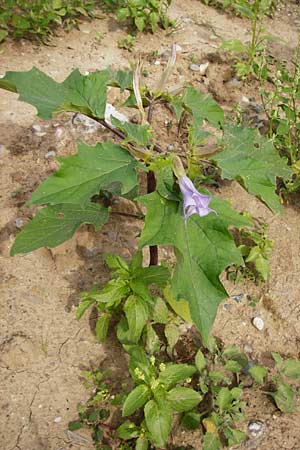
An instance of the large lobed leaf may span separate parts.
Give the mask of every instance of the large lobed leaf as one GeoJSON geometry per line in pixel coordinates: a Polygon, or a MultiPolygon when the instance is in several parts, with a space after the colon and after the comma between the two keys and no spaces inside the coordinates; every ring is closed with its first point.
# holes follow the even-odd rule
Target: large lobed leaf
{"type": "Polygon", "coordinates": [[[36,107],[38,114],[41,118],[48,119],[52,118],[56,114],[65,111],[78,111],[97,118],[103,119],[105,114],[107,85],[117,86],[124,90],[130,88],[132,83],[132,73],[124,71],[113,71],[108,69],[94,72],[88,75],[82,75],[78,70],[74,70],[61,84],[57,82],[47,75],[35,67],[26,72],[7,72],[4,78],[0,79],[0,88],[2,88],[20,94],[19,100],[26,102],[36,107]]]}
{"type": "Polygon", "coordinates": [[[26,253],[44,246],[54,247],[72,237],[77,228],[83,223],[94,224],[97,230],[108,220],[108,210],[102,206],[89,202],[92,196],[99,194],[100,190],[111,188],[114,192],[126,195],[137,187],[136,160],[127,152],[119,146],[109,142],[92,147],[79,143],[78,148],[78,154],[65,158],[60,158],[61,165],[60,169],[41,184],[33,194],[28,204],[49,204],[49,206],[38,211],[37,215],[17,237],[11,251],[12,256],[18,253],[26,253]]]}
{"type": "Polygon", "coordinates": [[[260,198],[269,208],[275,212],[280,212],[281,206],[279,198],[275,193],[276,183],[276,177],[290,178],[292,173],[285,160],[283,160],[275,149],[271,141],[259,135],[256,130],[232,126],[225,127],[224,142],[224,150],[210,158],[216,162],[221,169],[223,178],[231,180],[236,179],[250,193],[260,198]]]}
{"type": "Polygon", "coordinates": [[[44,246],[52,248],[71,238],[78,227],[83,224],[93,224],[96,229],[100,229],[108,219],[108,210],[102,206],[97,204],[90,203],[85,206],[74,204],[61,204],[40,209],[34,218],[18,235],[12,247],[11,252],[12,256],[19,253],[27,253],[44,246]]]}
{"type": "Polygon", "coordinates": [[[139,246],[173,244],[177,259],[177,264],[171,281],[172,293],[177,300],[184,299],[188,301],[192,319],[201,333],[205,342],[208,338],[214,321],[219,303],[228,296],[218,277],[225,268],[232,264],[244,265],[241,255],[235,245],[232,237],[228,230],[229,225],[240,227],[252,224],[247,218],[239,215],[230,208],[227,202],[218,199],[212,204],[216,209],[217,214],[210,214],[203,218],[193,214],[186,222],[182,213],[182,207],[178,202],[165,199],[156,192],[142,197],[139,200],[148,208],[145,223],[139,246]]]}
{"type": "Polygon", "coordinates": [[[98,194],[101,189],[108,189],[114,185],[118,187],[118,193],[123,195],[127,194],[137,186],[137,179],[136,168],[138,163],[128,152],[117,145],[110,142],[105,142],[92,147],[82,143],[78,143],[78,154],[65,158],[60,158],[61,166],[59,170],[43,182],[33,194],[28,204],[40,204],[49,203],[53,204],[64,203],[73,203],[84,204],[89,201],[92,196],[98,194]]]}

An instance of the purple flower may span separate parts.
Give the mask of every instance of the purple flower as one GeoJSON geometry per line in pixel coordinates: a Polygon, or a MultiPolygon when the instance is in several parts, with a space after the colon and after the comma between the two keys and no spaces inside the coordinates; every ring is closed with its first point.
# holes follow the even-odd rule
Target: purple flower
{"type": "Polygon", "coordinates": [[[201,217],[208,215],[211,212],[216,212],[208,207],[211,200],[211,196],[202,194],[198,192],[191,180],[186,176],[182,176],[179,180],[179,184],[183,197],[183,209],[186,221],[192,214],[197,214],[201,217]]]}

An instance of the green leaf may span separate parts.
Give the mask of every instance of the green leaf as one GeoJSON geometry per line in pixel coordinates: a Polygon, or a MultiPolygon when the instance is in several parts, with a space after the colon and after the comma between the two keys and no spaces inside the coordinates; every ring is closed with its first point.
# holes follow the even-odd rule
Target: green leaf
{"type": "Polygon", "coordinates": [[[165,302],[162,298],[158,297],[155,298],[155,303],[153,311],[153,320],[158,323],[165,324],[167,323],[168,319],[169,310],[165,302]]]}
{"type": "Polygon", "coordinates": [[[156,353],[159,351],[161,344],[160,340],[153,327],[149,324],[147,324],[146,327],[146,349],[147,353],[151,354],[151,355],[156,353]]]}
{"type": "Polygon", "coordinates": [[[32,251],[41,247],[48,247],[52,248],[71,238],[79,226],[83,224],[93,224],[98,231],[108,220],[108,209],[100,205],[92,203],[88,203],[84,206],[70,203],[71,204],[59,204],[54,206],[50,206],[38,210],[36,215],[32,221],[18,234],[11,250],[11,256],[20,253],[27,253],[32,251]]]}
{"type": "Polygon", "coordinates": [[[237,361],[233,360],[230,360],[226,362],[225,367],[224,365],[225,370],[229,371],[233,373],[237,373],[241,372],[242,368],[242,367],[237,361]]]}
{"type": "Polygon", "coordinates": [[[136,27],[139,31],[143,31],[145,28],[145,21],[144,17],[135,17],[134,22],[136,27]]]}
{"type": "Polygon", "coordinates": [[[105,262],[110,269],[114,271],[118,271],[120,270],[125,271],[129,271],[129,267],[125,260],[123,259],[119,256],[111,253],[108,253],[104,255],[104,258],[105,262]]]}
{"type": "Polygon", "coordinates": [[[4,78],[0,79],[0,88],[6,89],[20,94],[19,100],[26,102],[36,107],[39,117],[46,119],[50,119],[56,114],[65,111],[77,111],[100,118],[104,118],[106,103],[106,86],[109,79],[109,71],[105,70],[95,72],[87,76],[82,75],[78,70],[74,70],[63,83],[58,83],[37,68],[34,68],[27,72],[7,72],[4,78]]]}
{"type": "Polygon", "coordinates": [[[151,441],[153,445],[159,448],[164,448],[168,439],[172,426],[172,418],[171,409],[167,405],[159,404],[155,400],[150,400],[145,406],[144,413],[145,411],[145,418],[146,424],[151,435],[151,441]]]}
{"type": "Polygon", "coordinates": [[[221,448],[221,442],[218,436],[212,433],[205,433],[204,437],[203,442],[202,450],[220,450],[221,448]]]}
{"type": "Polygon", "coordinates": [[[232,396],[229,389],[226,387],[222,387],[219,392],[216,399],[216,404],[217,404],[219,408],[221,413],[227,410],[231,407],[232,397],[232,396]]]}
{"type": "Polygon", "coordinates": [[[78,154],[64,158],[60,158],[61,166],[59,170],[42,183],[34,193],[28,203],[29,205],[36,204],[53,203],[51,204],[66,203],[85,204],[93,196],[99,194],[100,190],[114,188],[115,193],[123,195],[127,194],[137,186],[137,176],[136,171],[137,163],[133,157],[126,151],[119,146],[110,142],[105,142],[92,147],[82,143],[78,143],[78,154]]]}
{"type": "Polygon", "coordinates": [[[80,320],[83,315],[88,308],[93,304],[95,303],[95,300],[91,299],[85,299],[80,302],[81,303],[77,306],[76,311],[76,319],[79,320],[80,320]]]}
{"type": "Polygon", "coordinates": [[[133,276],[133,280],[137,280],[141,281],[146,285],[152,284],[156,284],[157,286],[162,287],[166,284],[170,277],[170,272],[166,267],[162,266],[150,266],[143,268],[141,267],[135,270],[133,276]]]}
{"type": "Polygon", "coordinates": [[[275,362],[276,366],[280,371],[283,365],[284,361],[280,354],[273,352],[271,354],[275,362]]]}
{"type": "Polygon", "coordinates": [[[176,344],[178,340],[180,335],[178,325],[177,325],[173,323],[169,323],[165,326],[164,333],[165,335],[169,346],[172,350],[176,344]]]}
{"type": "Polygon", "coordinates": [[[190,86],[187,86],[184,91],[183,101],[187,109],[190,110],[198,126],[205,120],[209,122],[213,125],[217,127],[224,122],[224,113],[221,107],[214,101],[210,95],[201,92],[190,86]]]}
{"type": "Polygon", "coordinates": [[[127,421],[126,421],[119,426],[116,431],[119,438],[126,440],[128,440],[136,438],[139,436],[140,430],[133,422],[127,421]]]}
{"type": "Polygon", "coordinates": [[[283,374],[290,378],[295,379],[296,379],[300,378],[300,362],[299,360],[295,360],[289,359],[288,360],[284,360],[280,370],[283,374]]]}
{"type": "Polygon", "coordinates": [[[199,349],[196,355],[195,360],[195,364],[197,368],[200,373],[203,371],[206,366],[206,360],[201,350],[199,349]]]}
{"type": "Polygon", "coordinates": [[[167,396],[167,400],[170,404],[172,409],[179,412],[184,412],[189,411],[199,404],[201,400],[201,395],[193,389],[185,387],[175,387],[168,392],[167,396]]]}
{"type": "Polygon", "coordinates": [[[107,307],[112,305],[117,306],[122,299],[128,295],[130,291],[127,284],[125,280],[119,279],[111,279],[100,292],[95,291],[95,292],[90,293],[89,297],[95,300],[100,303],[105,303],[107,307]]]}
{"type": "Polygon", "coordinates": [[[237,445],[245,440],[246,440],[247,436],[244,432],[237,429],[234,429],[230,427],[228,427],[224,429],[225,438],[226,437],[228,441],[227,445],[230,447],[237,445]]]}
{"type": "Polygon", "coordinates": [[[255,365],[250,368],[249,371],[250,374],[256,382],[262,385],[264,382],[264,378],[267,376],[268,372],[266,368],[261,366],[255,365]]]}
{"type": "Polygon", "coordinates": [[[152,135],[151,130],[149,125],[139,125],[126,122],[120,122],[116,117],[111,117],[111,121],[114,126],[127,134],[127,140],[136,144],[143,147],[147,145],[152,135]]]}
{"type": "Polygon", "coordinates": [[[278,197],[275,192],[276,184],[276,177],[282,177],[286,179],[291,177],[291,170],[287,165],[286,161],[279,156],[271,141],[259,135],[257,131],[253,129],[242,128],[237,126],[226,126],[224,138],[224,150],[210,158],[216,162],[221,169],[223,178],[231,180],[235,179],[250,193],[261,199],[269,208],[275,212],[281,212],[281,205],[278,197]]]}
{"type": "Polygon", "coordinates": [[[134,390],[130,392],[125,401],[123,406],[122,415],[123,417],[128,416],[133,414],[136,410],[144,405],[148,399],[151,393],[149,389],[145,384],[142,384],[134,388],[134,390]]]}
{"type": "Polygon", "coordinates": [[[0,43],[5,40],[5,39],[8,35],[8,32],[4,30],[1,30],[0,28],[0,43]]]}
{"type": "Polygon", "coordinates": [[[165,370],[160,373],[159,378],[159,382],[163,384],[166,388],[170,388],[180,381],[182,381],[190,377],[196,372],[196,367],[185,364],[169,364],[165,369],[165,370]]]}
{"type": "Polygon", "coordinates": [[[148,318],[149,313],[148,308],[146,304],[139,296],[131,295],[126,301],[124,307],[124,311],[128,322],[130,337],[132,342],[137,343],[139,340],[144,327],[148,318]]]}
{"type": "MultiPolygon", "coordinates": [[[[229,202],[216,195],[212,195],[210,206],[222,219],[223,223],[228,226],[232,226],[239,229],[239,228],[250,227],[254,225],[253,220],[249,216],[240,214],[239,212],[232,208],[229,202]]],[[[209,190],[201,189],[201,193],[210,194],[209,190]]]]}
{"type": "Polygon", "coordinates": [[[69,430],[71,431],[75,431],[83,427],[84,425],[84,423],[80,421],[71,421],[73,422],[69,422],[68,427],[69,430]]]}
{"type": "Polygon", "coordinates": [[[239,39],[231,39],[233,40],[228,40],[223,42],[220,47],[222,49],[237,53],[243,53],[247,51],[247,46],[242,43],[239,39]]]}
{"type": "Polygon", "coordinates": [[[140,436],[137,440],[136,443],[135,450],[147,450],[148,448],[148,440],[144,437],[140,436]]]}
{"type": "Polygon", "coordinates": [[[287,384],[283,383],[280,383],[277,387],[277,389],[275,393],[269,393],[274,399],[275,402],[277,406],[282,412],[287,413],[293,413],[295,408],[294,407],[294,392],[291,386],[287,384]]]}
{"type": "Polygon", "coordinates": [[[111,316],[109,313],[101,313],[100,317],[97,319],[95,331],[96,332],[96,336],[99,342],[104,342],[106,338],[108,330],[108,328],[111,316]]]}
{"type": "Polygon", "coordinates": [[[157,192],[138,198],[147,208],[147,213],[145,223],[140,242],[140,248],[146,245],[155,245],[174,244],[177,263],[171,282],[172,292],[176,300],[184,299],[188,301],[192,319],[200,331],[204,340],[208,340],[210,330],[213,324],[219,303],[228,296],[219,279],[221,272],[231,264],[243,265],[242,257],[227,229],[227,224],[223,222],[222,217],[213,213],[205,217],[194,215],[185,221],[182,212],[182,206],[174,201],[170,201],[162,197],[157,192]]]}
{"type": "Polygon", "coordinates": [[[200,425],[201,420],[201,416],[200,414],[196,412],[191,411],[184,414],[181,421],[181,425],[185,428],[189,430],[193,430],[197,429],[200,425]]]}

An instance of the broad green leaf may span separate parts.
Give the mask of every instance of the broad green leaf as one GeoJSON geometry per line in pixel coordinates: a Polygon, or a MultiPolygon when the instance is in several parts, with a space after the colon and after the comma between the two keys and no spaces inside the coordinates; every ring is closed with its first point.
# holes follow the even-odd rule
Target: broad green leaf
{"type": "Polygon", "coordinates": [[[109,70],[98,71],[86,76],[82,75],[77,69],[73,71],[64,82],[58,83],[50,77],[36,68],[32,68],[29,72],[7,72],[4,78],[0,79],[0,88],[6,89],[20,94],[19,100],[26,102],[34,106],[37,110],[40,117],[46,119],[50,119],[56,114],[65,111],[79,111],[88,115],[100,118],[104,118],[106,103],[106,88],[109,78],[109,70]]]}
{"type": "Polygon", "coordinates": [[[167,400],[170,404],[172,409],[179,412],[184,412],[189,411],[195,407],[201,400],[201,395],[193,389],[185,387],[175,387],[168,392],[167,396],[167,400]]]}
{"type": "Polygon", "coordinates": [[[135,450],[147,450],[149,445],[149,444],[148,440],[144,437],[140,436],[137,440],[136,443],[135,450]]]}
{"type": "Polygon", "coordinates": [[[129,271],[129,267],[125,260],[123,259],[119,256],[111,253],[108,253],[104,255],[104,258],[105,262],[110,269],[114,271],[124,270],[125,271],[129,271]]]}
{"type": "MultiPolygon", "coordinates": [[[[232,226],[239,229],[239,228],[250,227],[254,225],[253,220],[249,216],[240,214],[239,212],[232,208],[229,202],[216,195],[212,195],[212,198],[209,206],[221,217],[223,222],[229,227],[232,226]]],[[[208,190],[204,189],[200,189],[201,193],[210,194],[208,190]]]]}
{"type": "Polygon", "coordinates": [[[166,337],[168,344],[169,345],[172,350],[176,344],[178,340],[180,335],[178,325],[177,325],[173,323],[168,323],[165,327],[164,333],[166,337]]]}
{"type": "Polygon", "coordinates": [[[146,324],[146,349],[147,353],[152,354],[150,355],[154,354],[158,352],[161,346],[161,344],[160,340],[153,327],[152,327],[150,323],[146,324]]]}
{"type": "Polygon", "coordinates": [[[145,146],[148,144],[152,134],[149,125],[140,125],[126,122],[122,122],[114,117],[112,117],[111,120],[113,125],[121,130],[127,134],[127,140],[136,144],[140,146],[145,146]]]}
{"type": "Polygon", "coordinates": [[[283,365],[284,361],[280,354],[275,352],[272,352],[271,354],[275,362],[276,366],[280,371],[283,365]]]}
{"type": "Polygon", "coordinates": [[[76,319],[79,320],[80,320],[83,315],[88,308],[94,303],[95,303],[95,300],[91,299],[83,299],[79,304],[76,309],[76,319]]]}
{"type": "Polygon", "coordinates": [[[126,351],[128,352],[130,356],[129,369],[131,376],[136,383],[140,384],[142,380],[143,382],[150,383],[151,377],[153,378],[155,374],[155,370],[153,366],[150,365],[150,361],[148,356],[145,352],[140,346],[136,345],[132,345],[127,347],[126,351]],[[137,368],[143,375],[144,380],[138,377],[136,373],[137,368]]]}
{"type": "Polygon", "coordinates": [[[145,325],[148,318],[149,313],[148,308],[144,300],[137,296],[131,295],[126,301],[124,307],[124,311],[128,322],[129,330],[130,335],[132,342],[137,343],[139,340],[143,329],[145,325]]]}
{"type": "Polygon", "coordinates": [[[228,427],[224,429],[225,438],[226,437],[228,441],[228,446],[231,447],[236,445],[246,440],[247,436],[243,431],[236,429],[230,428],[232,427],[228,427]]]}
{"type": "Polygon", "coordinates": [[[144,413],[145,411],[145,418],[146,424],[151,435],[151,441],[153,445],[159,448],[165,448],[172,426],[172,415],[171,410],[168,405],[158,404],[155,400],[150,400],[145,406],[144,413]]]}
{"type": "Polygon", "coordinates": [[[109,80],[108,84],[111,86],[118,87],[123,91],[127,89],[128,90],[132,89],[133,79],[133,73],[132,71],[122,70],[110,70],[109,73],[109,80]]]}
{"type": "Polygon", "coordinates": [[[71,421],[73,422],[69,422],[68,427],[69,430],[71,431],[75,431],[83,427],[84,425],[84,423],[80,421],[71,421]]]}
{"type": "Polygon", "coordinates": [[[185,364],[170,364],[160,373],[159,378],[159,382],[166,386],[166,388],[169,388],[173,386],[180,381],[182,381],[190,377],[196,372],[196,368],[193,366],[185,364]]]}
{"type": "Polygon", "coordinates": [[[95,330],[96,336],[99,342],[104,342],[107,336],[108,328],[111,316],[109,313],[105,312],[103,313],[101,313],[100,317],[97,319],[96,326],[95,330]]]}
{"type": "Polygon", "coordinates": [[[165,302],[162,298],[158,297],[156,297],[153,312],[153,320],[158,323],[165,324],[166,324],[168,320],[169,310],[165,302]]]}
{"type": "Polygon", "coordinates": [[[223,222],[221,216],[212,213],[205,217],[193,215],[185,222],[182,212],[182,207],[179,203],[162,198],[157,192],[138,198],[147,208],[145,226],[142,232],[140,243],[141,248],[146,245],[153,245],[174,244],[177,263],[173,277],[171,281],[172,293],[176,299],[184,299],[188,301],[192,319],[202,334],[203,339],[207,342],[210,330],[213,324],[219,303],[228,296],[218,277],[225,268],[232,264],[243,265],[242,257],[227,229],[227,224],[223,222]]]}
{"type": "Polygon", "coordinates": [[[226,387],[222,387],[219,392],[216,399],[216,404],[217,404],[219,408],[221,413],[230,408],[232,400],[232,396],[229,389],[226,387]]]}
{"type": "Polygon", "coordinates": [[[295,379],[299,379],[300,377],[300,362],[299,360],[295,360],[289,359],[288,360],[284,360],[284,361],[280,370],[283,374],[290,378],[295,379]]]}
{"type": "Polygon", "coordinates": [[[249,372],[250,374],[256,382],[262,385],[264,382],[264,378],[267,376],[268,372],[266,368],[261,366],[255,365],[249,369],[249,372]]]}
{"type": "Polygon", "coordinates": [[[181,421],[181,425],[185,428],[190,430],[194,430],[198,428],[200,424],[201,420],[201,416],[200,414],[196,412],[191,411],[184,414],[181,421]]]}
{"type": "Polygon", "coordinates": [[[196,122],[198,127],[205,119],[213,125],[218,127],[224,120],[224,113],[221,107],[214,101],[210,95],[205,94],[190,86],[187,86],[185,90],[183,98],[183,101],[187,109],[190,110],[193,115],[193,117],[196,122]]]}
{"type": "Polygon", "coordinates": [[[226,362],[225,367],[224,365],[225,370],[235,373],[237,373],[241,372],[242,368],[242,367],[237,361],[233,360],[230,360],[226,362]]]}
{"type": "Polygon", "coordinates": [[[218,436],[215,434],[207,432],[204,436],[202,450],[220,450],[221,448],[221,442],[218,436]]]}
{"type": "Polygon", "coordinates": [[[134,422],[126,421],[119,426],[116,431],[119,438],[126,440],[128,440],[136,438],[139,436],[140,431],[139,427],[136,426],[134,422]]]}
{"type": "Polygon", "coordinates": [[[133,414],[136,410],[144,405],[148,399],[151,393],[149,389],[146,385],[147,384],[140,384],[139,386],[135,387],[133,391],[130,392],[125,401],[123,406],[122,415],[124,417],[128,416],[133,414]]]}
{"type": "Polygon", "coordinates": [[[199,372],[202,372],[206,366],[206,360],[201,350],[199,349],[196,355],[195,360],[195,364],[199,372]]]}
{"type": "Polygon", "coordinates": [[[221,169],[223,178],[231,180],[235,179],[250,193],[261,199],[269,208],[275,212],[281,212],[281,206],[279,198],[275,193],[276,183],[276,177],[282,177],[286,179],[291,178],[291,172],[285,160],[281,158],[275,149],[271,141],[259,135],[257,131],[253,129],[242,128],[237,126],[226,126],[224,138],[224,150],[210,158],[216,162],[221,169]]]}
{"type": "Polygon", "coordinates": [[[77,204],[70,204],[58,204],[54,206],[49,206],[38,210],[36,215],[32,221],[18,234],[11,250],[11,256],[20,253],[27,253],[32,251],[41,247],[48,247],[52,248],[57,246],[68,239],[72,237],[78,227],[83,224],[93,224],[98,231],[108,220],[108,209],[98,204],[92,203],[88,203],[84,206],[77,204]]]}
{"type": "Polygon", "coordinates": [[[29,205],[50,203],[54,204],[63,203],[68,203],[85,204],[93,196],[99,194],[101,189],[114,189],[115,193],[123,195],[127,194],[137,186],[137,176],[136,172],[137,162],[128,152],[112,142],[105,142],[92,147],[82,143],[78,143],[78,154],[68,157],[60,158],[61,166],[59,170],[42,183],[34,193],[28,203],[29,205]]]}
{"type": "Polygon", "coordinates": [[[170,272],[169,271],[166,267],[162,266],[151,266],[143,268],[141,267],[134,271],[133,278],[135,280],[139,280],[146,285],[155,284],[158,286],[163,287],[167,282],[170,276],[170,272]]]}
{"type": "Polygon", "coordinates": [[[100,292],[95,291],[88,296],[93,299],[97,302],[106,304],[106,306],[111,306],[115,304],[118,305],[121,300],[128,295],[130,291],[126,281],[119,279],[111,279],[100,292]]]}
{"type": "Polygon", "coordinates": [[[275,402],[277,406],[282,412],[287,413],[293,413],[295,408],[294,401],[294,392],[291,386],[287,384],[283,383],[280,383],[277,387],[277,389],[275,393],[269,393],[274,399],[275,402]]]}

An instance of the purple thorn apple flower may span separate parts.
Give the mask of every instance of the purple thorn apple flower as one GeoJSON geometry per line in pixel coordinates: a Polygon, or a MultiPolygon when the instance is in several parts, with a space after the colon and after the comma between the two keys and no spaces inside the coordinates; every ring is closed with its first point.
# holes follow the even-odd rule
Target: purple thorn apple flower
{"type": "Polygon", "coordinates": [[[186,221],[192,214],[197,214],[201,217],[208,215],[210,213],[215,211],[208,207],[211,200],[211,196],[202,194],[198,192],[191,180],[185,175],[179,178],[179,184],[183,197],[183,208],[184,214],[186,221]]]}

